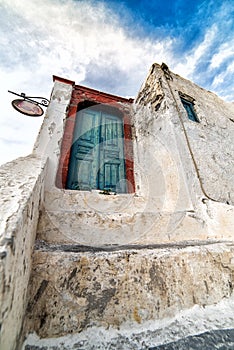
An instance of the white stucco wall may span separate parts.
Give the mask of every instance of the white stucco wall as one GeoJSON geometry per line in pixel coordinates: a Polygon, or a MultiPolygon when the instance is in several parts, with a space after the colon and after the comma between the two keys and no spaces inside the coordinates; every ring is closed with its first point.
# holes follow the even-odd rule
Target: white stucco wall
{"type": "Polygon", "coordinates": [[[46,176],[45,185],[45,190],[50,190],[48,191],[56,190],[55,183],[56,176],[58,165],[61,145],[67,113],[71,97],[72,91],[72,82],[68,81],[67,82],[62,82],[58,80],[55,80],[53,89],[51,95],[50,103],[47,110],[46,117],[45,117],[41,128],[33,149],[33,154],[48,158],[48,168],[46,176]]]}
{"type": "Polygon", "coordinates": [[[0,231],[0,320],[1,327],[0,332],[0,350],[14,350],[18,344],[23,320],[25,314],[27,303],[27,291],[28,283],[31,271],[31,259],[35,240],[40,206],[43,200],[43,185],[45,170],[45,162],[40,157],[32,156],[17,159],[0,167],[0,208],[1,212],[0,231]]]}
{"type": "Polygon", "coordinates": [[[67,106],[70,101],[72,86],[70,83],[66,83],[55,81],[50,103],[40,132],[32,154],[26,157],[17,159],[0,167],[0,211],[1,215],[0,228],[0,326],[0,350],[15,350],[20,343],[20,339],[23,322],[27,304],[27,296],[28,284],[31,271],[31,260],[36,236],[39,214],[44,205],[44,193],[45,185],[49,187],[54,185],[56,171],[67,106]]]}
{"type": "Polygon", "coordinates": [[[49,157],[49,165],[46,183],[44,210],[40,218],[38,230],[38,238],[50,242],[74,243],[87,245],[136,244],[148,244],[196,239],[233,239],[232,229],[234,222],[232,195],[234,182],[231,170],[233,163],[233,150],[232,141],[234,133],[232,118],[234,114],[232,105],[224,102],[215,95],[172,73],[168,79],[159,65],[154,64],[135,101],[132,118],[134,139],[134,171],[136,186],[136,194],[103,195],[98,191],[75,191],[58,189],[55,185],[55,178],[59,159],[61,139],[63,134],[66,112],[72,87],[68,84],[56,82],[50,107],[35,148],[35,152],[41,154],[46,153],[49,157]],[[195,106],[200,123],[189,121],[179,98],[178,91],[191,95],[195,100],[195,106]],[[225,222],[222,228],[216,223],[225,222]]]}
{"type": "Polygon", "coordinates": [[[234,146],[233,142],[234,136],[234,106],[224,101],[212,92],[205,90],[185,79],[184,79],[174,73],[172,82],[170,81],[182,118],[191,148],[198,170],[199,177],[203,187],[204,194],[215,201],[221,202],[234,205],[234,146]],[[184,108],[181,103],[178,95],[178,91],[184,92],[194,98],[194,107],[200,122],[196,123],[189,121],[184,108]]]}
{"type": "Polygon", "coordinates": [[[139,170],[136,175],[139,185],[140,193],[144,194],[144,189],[150,186],[151,192],[155,193],[155,202],[159,203],[160,193],[164,195],[165,205],[160,212],[168,211],[179,220],[173,222],[166,232],[172,240],[187,240],[189,234],[191,239],[209,238],[234,239],[233,229],[234,225],[233,217],[234,209],[233,205],[234,181],[234,149],[233,145],[234,133],[234,111],[233,104],[224,102],[215,94],[205,90],[193,83],[167,70],[164,71],[160,65],[154,64],[135,101],[136,111],[134,124],[136,132],[135,148],[138,158],[139,170]],[[189,120],[179,97],[179,91],[190,96],[195,100],[195,110],[200,122],[198,123],[189,120]],[[196,223],[192,220],[188,221],[188,216],[194,218],[196,223]],[[147,169],[147,177],[141,169],[147,169]]]}
{"type": "MultiPolygon", "coordinates": [[[[26,295],[31,266],[31,256],[37,229],[37,239],[42,240],[45,247],[50,247],[45,251],[38,249],[34,256],[34,272],[41,263],[40,280],[33,273],[29,298],[35,297],[37,291],[51,290],[53,283],[56,287],[60,277],[73,276],[74,265],[77,261],[77,268],[96,268],[92,252],[80,254],[72,253],[51,252],[59,247],[86,245],[90,247],[123,246],[125,253],[98,254],[98,267],[106,262],[109,267],[100,274],[100,283],[112,273],[111,266],[117,271],[120,267],[124,268],[127,255],[128,264],[130,255],[131,268],[139,282],[142,276],[141,270],[135,271],[136,263],[144,266],[148,272],[152,267],[149,251],[133,252],[131,245],[135,245],[141,250],[147,245],[218,240],[233,241],[234,214],[233,199],[233,122],[234,118],[233,105],[223,102],[215,95],[172,73],[164,72],[159,65],[154,65],[140,91],[134,105],[133,122],[134,137],[133,141],[136,193],[130,194],[105,195],[97,191],[73,191],[56,188],[55,181],[66,117],[72,92],[72,84],[66,81],[56,80],[47,112],[32,155],[9,163],[0,168],[1,180],[1,210],[2,216],[0,236],[1,282],[0,304],[1,308],[1,349],[15,349],[20,332],[27,302],[26,295]],[[195,108],[201,123],[195,123],[188,120],[179,98],[178,90],[195,98],[195,108]],[[50,283],[48,290],[44,280],[50,283]],[[58,272],[57,267],[61,262],[61,268],[58,272]],[[128,257],[127,249],[131,249],[128,257]],[[46,263],[51,258],[51,264],[46,263]],[[50,270],[46,270],[50,264],[50,270]]],[[[217,302],[232,293],[233,275],[232,247],[226,246],[218,253],[221,261],[228,250],[228,276],[222,261],[215,265],[220,272],[220,280],[215,281],[214,288],[220,288],[220,293],[215,300],[211,287],[205,303],[217,302]],[[226,294],[222,292],[225,287],[229,288],[226,294]]],[[[203,249],[193,248],[185,258],[188,269],[193,265],[198,267],[193,258],[196,254],[202,266],[204,256],[209,259],[215,252],[203,254],[203,249]]],[[[176,251],[176,258],[173,252],[173,245],[165,267],[170,273],[173,260],[181,259],[182,255],[176,251]]],[[[184,290],[179,297],[185,308],[193,306],[194,300],[187,304],[183,296],[187,288],[186,284],[184,290]]],[[[51,310],[44,294],[40,301],[45,309],[51,310]]],[[[142,315],[131,306],[131,310],[136,322],[142,315]]],[[[173,277],[168,275],[167,283],[179,288],[178,281],[174,283],[173,277]]],[[[131,281],[127,280],[128,290],[121,302],[131,294],[131,281]]],[[[161,298],[165,311],[164,315],[169,315],[165,300],[161,298]]],[[[157,261],[161,253],[154,252],[154,246],[150,246],[157,261]]],[[[203,270],[204,279],[210,269],[209,264],[203,270]]],[[[144,294],[139,297],[145,300],[153,295],[144,294]]],[[[199,294],[199,288],[194,281],[194,292],[199,294]]],[[[95,284],[90,288],[90,293],[95,295],[95,284]]],[[[188,284],[195,275],[188,273],[188,284]]],[[[63,289],[64,295],[61,300],[62,306],[67,296],[63,289]]],[[[110,306],[108,316],[112,315],[114,308],[110,306]]],[[[91,307],[91,312],[97,312],[99,305],[96,309],[91,307]]],[[[88,308],[86,317],[92,317],[88,308]]],[[[54,335],[53,330],[44,336],[54,335]]],[[[118,293],[123,293],[120,283],[118,293]]],[[[32,317],[38,320],[32,309],[32,317]]],[[[86,275],[85,284],[91,276],[86,275]]],[[[184,266],[181,262],[181,275],[184,266]]],[[[143,290],[139,283],[137,289],[143,290]]],[[[177,305],[173,313],[178,312],[177,305]]]]}

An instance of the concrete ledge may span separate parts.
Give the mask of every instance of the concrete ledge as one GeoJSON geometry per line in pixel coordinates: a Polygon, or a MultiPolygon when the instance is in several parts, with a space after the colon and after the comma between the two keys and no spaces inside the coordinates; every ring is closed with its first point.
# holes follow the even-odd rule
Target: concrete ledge
{"type": "Polygon", "coordinates": [[[1,216],[0,231],[0,322],[1,326],[0,333],[0,346],[1,350],[14,350],[18,342],[27,301],[26,296],[31,269],[31,260],[39,214],[39,209],[43,196],[43,183],[45,166],[45,162],[39,157],[30,154],[30,156],[17,159],[0,167],[1,180],[0,199],[1,216]]]}
{"type": "Polygon", "coordinates": [[[45,350],[64,349],[68,350],[81,349],[85,350],[108,349],[141,350],[157,349],[170,350],[185,350],[189,349],[194,350],[202,349],[207,350],[213,350],[218,349],[229,350],[233,348],[234,342],[233,336],[234,334],[233,325],[234,301],[233,297],[227,299],[223,299],[219,304],[203,307],[195,306],[188,310],[182,311],[173,318],[168,318],[157,321],[149,321],[143,324],[131,325],[133,324],[125,324],[117,329],[111,327],[107,329],[103,327],[92,327],[80,333],[72,334],[56,338],[40,338],[34,332],[27,337],[22,350],[45,350]]]}
{"type": "Polygon", "coordinates": [[[234,263],[233,259],[234,249],[234,244],[215,243],[211,244],[182,247],[165,246],[159,249],[154,249],[107,251],[93,251],[77,252],[38,250],[34,251],[34,260],[30,285],[29,302],[27,311],[25,332],[35,332],[42,338],[47,338],[82,332],[91,327],[112,327],[117,329],[127,322],[134,328],[149,321],[155,322],[168,317],[174,317],[177,313],[197,305],[204,307],[220,302],[223,298],[229,298],[232,294],[234,282],[234,263]]]}

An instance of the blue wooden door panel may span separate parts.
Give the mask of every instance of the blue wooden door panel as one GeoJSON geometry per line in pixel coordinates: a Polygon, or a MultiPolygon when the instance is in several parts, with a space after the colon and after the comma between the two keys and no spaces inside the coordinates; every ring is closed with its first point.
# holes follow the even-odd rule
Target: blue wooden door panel
{"type": "Polygon", "coordinates": [[[125,175],[124,147],[123,128],[123,124],[122,119],[116,116],[94,108],[89,108],[78,113],[75,129],[68,175],[67,188],[84,190],[99,189],[106,189],[119,192],[126,192],[125,175]]]}
{"type": "Polygon", "coordinates": [[[125,181],[125,172],[124,151],[124,147],[123,124],[122,119],[117,116],[106,113],[102,113],[101,134],[101,138],[102,142],[101,144],[102,152],[100,152],[100,187],[104,189],[108,189],[112,191],[121,192],[126,192],[126,186],[122,186],[125,181]],[[121,185],[120,187],[120,181],[122,178],[121,185]]]}
{"type": "Polygon", "coordinates": [[[114,190],[115,192],[116,188],[116,184],[118,184],[119,180],[119,165],[121,164],[105,163],[104,169],[105,183],[105,188],[114,190]]]}
{"type": "Polygon", "coordinates": [[[100,114],[95,111],[91,109],[86,109],[79,112],[77,116],[73,139],[68,175],[67,188],[73,189],[86,190],[91,190],[92,188],[96,188],[96,179],[95,172],[97,175],[98,169],[99,139],[98,132],[100,121],[100,114]]]}

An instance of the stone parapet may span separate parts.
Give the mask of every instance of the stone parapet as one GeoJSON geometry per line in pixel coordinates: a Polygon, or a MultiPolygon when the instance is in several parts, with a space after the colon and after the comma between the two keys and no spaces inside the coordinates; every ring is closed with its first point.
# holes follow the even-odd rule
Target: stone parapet
{"type": "Polygon", "coordinates": [[[0,205],[1,211],[0,234],[0,325],[0,350],[14,350],[18,344],[21,329],[27,303],[26,295],[31,269],[31,260],[38,221],[40,204],[43,200],[43,183],[45,171],[45,164],[40,157],[32,155],[24,158],[19,158],[0,167],[0,173],[1,177],[0,184],[0,205]]]}

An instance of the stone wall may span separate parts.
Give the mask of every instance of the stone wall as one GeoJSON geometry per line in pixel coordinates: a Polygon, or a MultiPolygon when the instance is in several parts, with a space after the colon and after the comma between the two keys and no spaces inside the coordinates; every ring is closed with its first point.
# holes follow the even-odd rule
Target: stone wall
{"type": "Polygon", "coordinates": [[[31,260],[35,238],[40,206],[43,201],[43,185],[45,170],[45,164],[40,157],[32,156],[17,159],[0,167],[0,203],[1,213],[0,236],[0,340],[0,346],[1,350],[14,350],[18,344],[23,320],[25,313],[27,302],[27,291],[28,283],[31,271],[31,260]]]}
{"type": "Polygon", "coordinates": [[[183,310],[191,308],[195,305],[203,307],[217,303],[232,295],[234,283],[234,248],[233,243],[225,244],[207,244],[196,242],[177,245],[151,246],[147,248],[127,247],[105,250],[91,250],[87,247],[59,245],[37,245],[34,255],[34,263],[31,281],[30,297],[27,312],[27,331],[35,331],[40,338],[48,338],[59,337],[87,330],[91,327],[98,327],[120,329],[128,329],[132,337],[138,326],[138,332],[145,327],[148,321],[157,321],[173,317],[183,310]]]}

